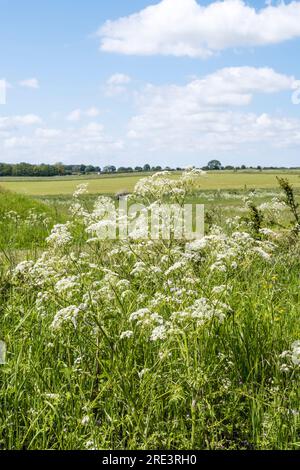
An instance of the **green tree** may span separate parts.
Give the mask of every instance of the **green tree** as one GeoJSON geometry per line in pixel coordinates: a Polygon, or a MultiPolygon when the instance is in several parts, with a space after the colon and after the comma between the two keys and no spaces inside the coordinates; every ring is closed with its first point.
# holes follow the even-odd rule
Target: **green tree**
{"type": "Polygon", "coordinates": [[[222,165],[220,161],[216,160],[210,160],[212,161],[208,162],[207,166],[208,170],[220,170],[222,169],[222,165]]]}

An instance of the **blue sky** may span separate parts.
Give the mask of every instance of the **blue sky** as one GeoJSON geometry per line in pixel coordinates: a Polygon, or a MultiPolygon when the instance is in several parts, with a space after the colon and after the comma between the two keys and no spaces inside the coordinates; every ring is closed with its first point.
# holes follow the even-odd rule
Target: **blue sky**
{"type": "Polygon", "coordinates": [[[300,106],[297,91],[300,87],[299,47],[300,43],[300,1],[285,4],[232,0],[214,2],[190,0],[131,1],[73,0],[0,0],[1,17],[0,40],[0,78],[6,81],[6,104],[0,104],[0,148],[2,161],[54,162],[128,165],[137,165],[146,163],[176,166],[202,165],[212,158],[218,158],[225,164],[300,165],[300,106]]]}

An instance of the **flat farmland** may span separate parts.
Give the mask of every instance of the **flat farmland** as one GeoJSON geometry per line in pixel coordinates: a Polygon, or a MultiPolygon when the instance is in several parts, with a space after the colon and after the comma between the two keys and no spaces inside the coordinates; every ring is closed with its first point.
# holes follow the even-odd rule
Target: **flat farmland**
{"type": "MultiPolygon", "coordinates": [[[[146,175],[142,174],[127,175],[121,174],[119,175],[109,175],[85,177],[34,178],[0,178],[0,186],[11,191],[32,196],[42,196],[71,195],[79,184],[88,184],[89,193],[94,194],[114,194],[121,191],[132,191],[136,183],[146,175]]],[[[203,190],[234,189],[234,190],[249,189],[269,189],[278,187],[276,176],[288,178],[291,184],[296,188],[300,188],[300,171],[286,171],[278,172],[274,171],[252,172],[226,172],[221,171],[206,174],[203,178],[203,190]]],[[[178,177],[178,173],[174,173],[174,178],[178,177]]]]}

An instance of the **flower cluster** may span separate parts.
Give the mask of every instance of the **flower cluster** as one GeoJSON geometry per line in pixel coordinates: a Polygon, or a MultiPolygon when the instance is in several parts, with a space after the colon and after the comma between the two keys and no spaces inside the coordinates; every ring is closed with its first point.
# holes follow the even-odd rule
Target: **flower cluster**
{"type": "Polygon", "coordinates": [[[285,351],[280,354],[280,358],[285,360],[285,362],[281,364],[280,368],[282,372],[287,372],[296,367],[300,365],[300,341],[298,340],[291,344],[291,349],[285,351]]]}

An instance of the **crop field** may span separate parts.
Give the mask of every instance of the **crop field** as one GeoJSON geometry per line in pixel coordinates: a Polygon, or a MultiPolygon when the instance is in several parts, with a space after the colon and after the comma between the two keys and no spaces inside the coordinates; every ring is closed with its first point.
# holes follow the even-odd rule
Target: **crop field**
{"type": "MultiPolygon", "coordinates": [[[[206,175],[195,169],[174,175],[165,174],[43,180],[5,179],[0,184],[0,449],[106,449],[204,449],[208,450],[299,449],[300,445],[300,238],[300,172],[211,173],[206,175]],[[144,213],[161,204],[177,204],[182,208],[186,202],[200,202],[205,204],[205,235],[201,238],[175,237],[174,232],[165,238],[150,238],[144,221],[125,238],[109,237],[109,229],[115,219],[104,219],[109,207],[112,214],[119,199],[102,196],[130,190],[128,203],[144,205],[144,213]]],[[[138,212],[125,216],[126,224],[136,222],[138,212]]],[[[115,220],[124,224],[124,214],[115,220]]]]}
{"type": "MultiPolygon", "coordinates": [[[[71,195],[79,183],[85,184],[89,184],[89,192],[92,194],[113,194],[124,191],[133,191],[135,185],[144,175],[135,175],[120,175],[92,177],[72,177],[50,178],[1,178],[0,185],[5,189],[28,195],[36,196],[57,195],[71,195]]],[[[203,178],[202,185],[202,190],[235,189],[268,189],[277,187],[277,183],[276,176],[281,177],[287,177],[296,188],[300,188],[300,171],[291,171],[277,172],[273,171],[255,172],[233,172],[222,171],[218,172],[210,172],[203,178]]],[[[176,172],[174,178],[179,177],[176,172]]]]}

